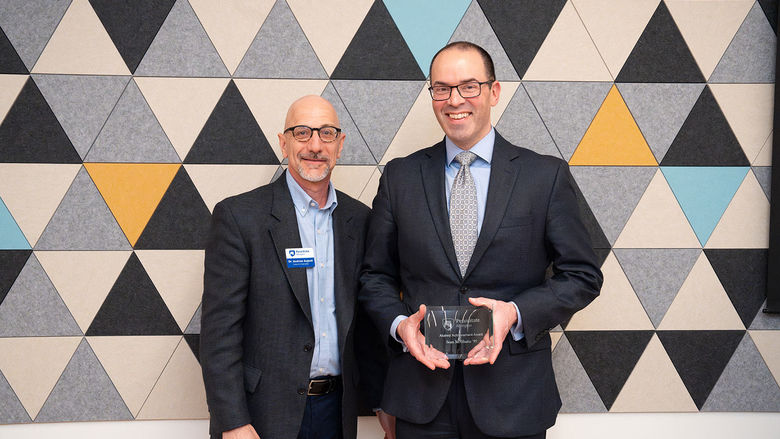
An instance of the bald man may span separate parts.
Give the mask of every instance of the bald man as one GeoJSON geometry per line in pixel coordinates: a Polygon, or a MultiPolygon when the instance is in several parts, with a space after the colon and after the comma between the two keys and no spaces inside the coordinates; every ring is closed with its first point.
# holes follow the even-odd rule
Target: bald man
{"type": "MultiPolygon", "coordinates": [[[[211,439],[356,438],[359,373],[356,352],[373,328],[358,329],[356,298],[369,208],[333,187],[330,177],[346,139],[331,103],[318,96],[305,96],[290,105],[283,130],[278,136],[281,153],[289,162],[288,170],[273,183],[221,201],[214,208],[210,235],[206,249],[200,356],[211,419],[211,439]]],[[[365,403],[378,408],[379,394],[363,395],[365,403]]],[[[363,379],[383,379],[383,373],[373,373],[363,379]]],[[[361,359],[374,360],[374,354],[360,354],[361,359]]],[[[379,382],[366,388],[382,389],[379,382]]]]}

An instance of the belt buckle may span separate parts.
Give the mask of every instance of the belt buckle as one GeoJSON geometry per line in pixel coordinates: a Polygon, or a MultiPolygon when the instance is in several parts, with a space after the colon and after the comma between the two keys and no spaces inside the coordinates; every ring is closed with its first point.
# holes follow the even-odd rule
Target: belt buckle
{"type": "Polygon", "coordinates": [[[311,396],[317,396],[325,394],[331,391],[332,389],[332,384],[331,380],[325,379],[311,379],[309,381],[307,394],[311,396]],[[312,385],[315,384],[328,383],[330,382],[331,384],[330,389],[329,387],[326,391],[319,393],[312,393],[312,385]]]}

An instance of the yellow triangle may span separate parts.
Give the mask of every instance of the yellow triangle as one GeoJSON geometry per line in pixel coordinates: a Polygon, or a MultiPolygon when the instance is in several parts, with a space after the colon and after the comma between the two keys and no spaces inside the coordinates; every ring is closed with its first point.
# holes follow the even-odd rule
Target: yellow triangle
{"type": "Polygon", "coordinates": [[[573,165],[596,166],[656,166],[657,162],[625,103],[617,88],[613,85],[572,157],[569,163],[573,165]]]}
{"type": "Polygon", "coordinates": [[[103,25],[88,0],[74,0],[66,12],[61,21],[32,70],[33,73],[84,74],[125,75],[131,74],[103,25]]]}
{"type": "Polygon", "coordinates": [[[181,165],[177,164],[98,163],[86,163],[85,167],[132,246],[135,244],[181,165]]]}
{"type": "Polygon", "coordinates": [[[657,335],[653,335],[650,342],[641,356],[611,408],[610,412],[696,412],[697,408],[659,339],[657,335]]]}

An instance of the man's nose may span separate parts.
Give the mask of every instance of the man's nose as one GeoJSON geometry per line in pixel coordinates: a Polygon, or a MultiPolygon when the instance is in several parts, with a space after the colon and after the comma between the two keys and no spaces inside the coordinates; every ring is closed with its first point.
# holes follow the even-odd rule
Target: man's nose
{"type": "Polygon", "coordinates": [[[307,143],[308,149],[314,152],[318,152],[322,150],[325,146],[319,135],[319,131],[313,131],[312,136],[309,140],[308,145],[307,143]]]}
{"type": "Polygon", "coordinates": [[[465,101],[465,100],[460,94],[457,88],[452,88],[451,90],[450,97],[448,100],[448,102],[451,106],[455,106],[459,105],[465,101]]]}

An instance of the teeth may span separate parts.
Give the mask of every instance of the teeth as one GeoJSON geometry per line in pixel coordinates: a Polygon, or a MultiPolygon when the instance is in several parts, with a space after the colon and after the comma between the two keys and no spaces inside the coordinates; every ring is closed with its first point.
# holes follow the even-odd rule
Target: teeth
{"type": "Polygon", "coordinates": [[[459,113],[457,114],[449,114],[449,117],[453,119],[462,119],[468,116],[468,113],[459,113]]]}

